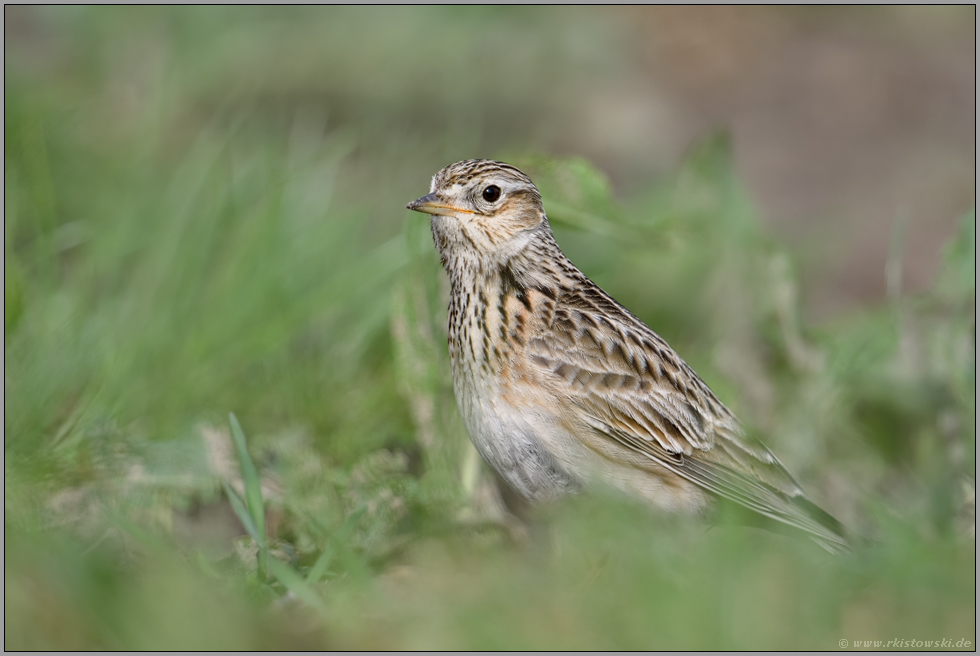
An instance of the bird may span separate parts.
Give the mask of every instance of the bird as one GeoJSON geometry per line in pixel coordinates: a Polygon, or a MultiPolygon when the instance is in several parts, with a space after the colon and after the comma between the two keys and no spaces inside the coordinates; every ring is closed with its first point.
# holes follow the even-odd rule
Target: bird
{"type": "Polygon", "coordinates": [[[687,363],[660,336],[587,277],[561,251],[551,229],[539,190],[523,171],[496,160],[477,159],[455,162],[433,175],[429,193],[408,204],[407,209],[429,215],[433,241],[449,279],[448,344],[455,397],[466,428],[477,451],[507,484],[533,507],[597,486],[606,486],[668,512],[702,514],[725,499],[755,512],[749,514],[803,531],[831,553],[849,548],[841,523],[808,499],[801,486],[761,441],[747,434],[740,422],[687,363]]]}

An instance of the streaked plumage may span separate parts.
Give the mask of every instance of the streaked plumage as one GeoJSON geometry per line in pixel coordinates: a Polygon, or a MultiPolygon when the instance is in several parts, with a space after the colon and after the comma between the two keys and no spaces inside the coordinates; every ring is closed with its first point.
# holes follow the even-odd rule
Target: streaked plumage
{"type": "Polygon", "coordinates": [[[524,173],[509,165],[489,160],[468,160],[449,165],[433,177],[430,193],[407,207],[431,215],[432,236],[450,280],[449,345],[456,397],[469,434],[478,451],[516,491],[536,503],[597,483],[609,485],[664,509],[697,512],[707,507],[711,494],[727,498],[759,513],[806,531],[831,550],[845,545],[838,522],[807,500],[800,486],[763,444],[748,438],[733,414],[664,340],[592,282],[565,257],[554,240],[538,190],[524,173]]]}

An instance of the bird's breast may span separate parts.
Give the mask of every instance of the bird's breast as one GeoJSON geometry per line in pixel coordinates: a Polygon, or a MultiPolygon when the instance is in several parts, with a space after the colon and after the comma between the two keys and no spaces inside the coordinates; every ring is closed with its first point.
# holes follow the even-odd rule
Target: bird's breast
{"type": "Polygon", "coordinates": [[[577,488],[577,481],[557,460],[548,441],[554,434],[557,421],[554,410],[537,386],[524,362],[524,349],[537,316],[533,291],[491,282],[486,284],[454,289],[449,312],[449,347],[457,402],[470,437],[480,454],[515,490],[534,501],[555,497],[577,488]]]}

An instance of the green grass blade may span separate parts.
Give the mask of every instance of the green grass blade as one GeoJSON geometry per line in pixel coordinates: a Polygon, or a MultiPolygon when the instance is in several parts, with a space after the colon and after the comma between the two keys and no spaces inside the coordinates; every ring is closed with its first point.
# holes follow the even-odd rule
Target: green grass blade
{"type": "Polygon", "coordinates": [[[228,483],[223,483],[226,494],[236,515],[242,523],[245,529],[261,548],[265,547],[264,536],[260,535],[249,513],[246,508],[245,503],[234,489],[228,483]]]}
{"type": "Polygon", "coordinates": [[[311,607],[323,613],[327,612],[324,602],[301,576],[289,566],[274,558],[269,558],[268,565],[270,573],[299,599],[311,607]]]}
{"type": "Polygon", "coordinates": [[[317,583],[325,576],[335,556],[334,548],[329,543],[323,551],[307,574],[306,579],[306,583],[317,583]]]}
{"type": "Polygon", "coordinates": [[[260,576],[264,576],[267,558],[265,552],[265,521],[260,479],[254,464],[247,450],[246,439],[243,431],[234,413],[229,413],[229,420],[233,437],[239,457],[239,462],[245,488],[245,499],[256,533],[259,537],[255,538],[260,546],[258,561],[260,576]]]}
{"type": "Polygon", "coordinates": [[[245,496],[249,512],[259,533],[264,535],[264,509],[259,476],[252,460],[247,450],[245,435],[234,413],[229,413],[229,419],[233,436],[239,456],[239,461],[245,489],[245,496]]]}

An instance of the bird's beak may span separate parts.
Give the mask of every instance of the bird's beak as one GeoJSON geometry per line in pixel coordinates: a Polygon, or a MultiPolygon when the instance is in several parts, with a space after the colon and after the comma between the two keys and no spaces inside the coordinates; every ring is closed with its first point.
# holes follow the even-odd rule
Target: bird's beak
{"type": "Polygon", "coordinates": [[[454,207],[445,203],[434,193],[430,193],[408,204],[407,209],[433,215],[452,215],[460,213],[472,214],[472,211],[454,207]]]}

